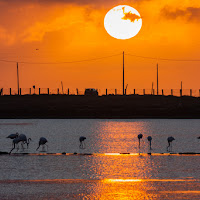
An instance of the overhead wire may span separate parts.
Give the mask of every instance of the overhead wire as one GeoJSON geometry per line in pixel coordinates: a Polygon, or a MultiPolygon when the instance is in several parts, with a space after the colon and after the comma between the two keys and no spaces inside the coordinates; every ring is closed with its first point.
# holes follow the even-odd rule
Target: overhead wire
{"type": "Polygon", "coordinates": [[[94,58],[90,59],[79,60],[75,61],[71,61],[55,62],[32,62],[22,61],[18,61],[10,60],[0,59],[0,62],[17,63],[26,64],[46,64],[44,65],[49,64],[70,64],[74,63],[87,62],[91,61],[100,60],[112,57],[114,57],[122,54],[115,54],[113,55],[107,56],[94,58]]]}
{"type": "Polygon", "coordinates": [[[146,59],[161,60],[168,61],[172,61],[187,62],[199,62],[200,60],[196,59],[198,60],[192,59],[177,59],[163,58],[150,57],[137,55],[129,54],[124,53],[126,54],[124,55],[130,56],[142,58],[146,59]]]}
{"type": "MultiPolygon", "coordinates": [[[[45,65],[50,64],[48,65],[63,64],[69,64],[85,62],[100,60],[117,56],[122,55],[122,53],[118,53],[120,54],[116,54],[108,56],[94,58],[81,60],[69,61],[52,62],[36,62],[22,61],[10,60],[4,59],[0,59],[0,62],[14,63],[29,64],[36,64],[45,65]]],[[[200,62],[200,59],[178,59],[164,58],[160,58],[144,56],[139,55],[129,54],[125,53],[125,55],[135,57],[146,59],[158,60],[169,61],[186,62],[200,62]]]]}

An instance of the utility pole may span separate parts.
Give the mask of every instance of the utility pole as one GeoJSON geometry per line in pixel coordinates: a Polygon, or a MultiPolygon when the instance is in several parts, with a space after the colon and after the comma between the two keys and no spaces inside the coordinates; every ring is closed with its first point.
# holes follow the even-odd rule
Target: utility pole
{"type": "Polygon", "coordinates": [[[18,65],[18,61],[17,63],[17,79],[18,91],[18,96],[20,92],[19,85],[19,76],[18,65]]]}
{"type": "Polygon", "coordinates": [[[61,80],[62,92],[64,94],[63,86],[63,82],[61,80]]]}
{"type": "Polygon", "coordinates": [[[151,95],[155,95],[154,94],[153,82],[152,83],[151,95]]]}
{"type": "Polygon", "coordinates": [[[124,50],[123,52],[123,96],[124,94],[124,50]]]}
{"type": "Polygon", "coordinates": [[[158,63],[157,65],[157,95],[159,95],[159,91],[158,82],[158,63]]]}
{"type": "Polygon", "coordinates": [[[181,86],[180,95],[181,97],[183,93],[182,88],[182,82],[181,80],[181,86]]]}

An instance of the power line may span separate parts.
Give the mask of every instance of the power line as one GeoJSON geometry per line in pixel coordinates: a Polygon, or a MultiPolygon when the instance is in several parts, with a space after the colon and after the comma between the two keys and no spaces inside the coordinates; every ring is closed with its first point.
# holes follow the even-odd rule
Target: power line
{"type": "Polygon", "coordinates": [[[0,62],[16,63],[19,62],[17,63],[26,64],[46,64],[44,65],[49,64],[70,64],[74,63],[87,62],[91,61],[100,60],[112,57],[114,57],[122,54],[120,53],[121,54],[116,54],[108,56],[95,58],[91,59],[79,60],[75,61],[71,61],[55,62],[34,62],[18,61],[10,60],[0,59],[0,62]]]}
{"type": "Polygon", "coordinates": [[[126,54],[124,55],[130,56],[142,58],[147,59],[159,60],[172,61],[178,61],[182,62],[180,61],[185,62],[200,62],[200,60],[196,60],[190,59],[186,60],[188,59],[177,59],[163,58],[149,57],[137,55],[130,54],[126,54]]]}
{"type": "MultiPolygon", "coordinates": [[[[15,63],[28,64],[38,64],[45,65],[50,64],[48,65],[63,64],[69,64],[85,62],[100,60],[117,56],[122,55],[122,53],[118,53],[120,54],[116,54],[108,56],[100,57],[89,59],[79,60],[75,61],[71,61],[55,62],[32,62],[20,61],[12,60],[0,59],[0,62],[15,63]]],[[[200,60],[190,59],[178,59],[164,58],[160,58],[144,56],[131,54],[127,54],[125,53],[124,55],[135,57],[146,59],[158,60],[171,61],[188,62],[200,62],[200,60]]]]}

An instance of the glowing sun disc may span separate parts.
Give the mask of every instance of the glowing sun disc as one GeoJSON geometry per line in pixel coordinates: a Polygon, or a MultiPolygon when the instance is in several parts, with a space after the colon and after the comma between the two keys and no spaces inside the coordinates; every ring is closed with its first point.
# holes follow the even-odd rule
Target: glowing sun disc
{"type": "Polygon", "coordinates": [[[106,15],[104,19],[104,26],[109,35],[117,39],[129,39],[137,35],[140,30],[142,26],[142,20],[140,15],[138,11],[135,9],[129,6],[125,5],[120,5],[111,9],[106,15]]]}

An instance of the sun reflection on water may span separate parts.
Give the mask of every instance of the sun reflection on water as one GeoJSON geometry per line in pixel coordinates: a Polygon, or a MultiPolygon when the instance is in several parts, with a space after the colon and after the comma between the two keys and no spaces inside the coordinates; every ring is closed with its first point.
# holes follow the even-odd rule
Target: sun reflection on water
{"type": "MultiPolygon", "coordinates": [[[[110,153],[120,152],[124,153],[129,152],[138,152],[138,141],[137,136],[139,133],[146,134],[148,131],[148,123],[140,121],[102,121],[98,123],[97,130],[95,130],[98,142],[97,144],[96,144],[99,150],[103,150],[105,151],[101,153],[109,152],[110,153]]],[[[144,141],[141,142],[144,143],[144,141]]]]}

